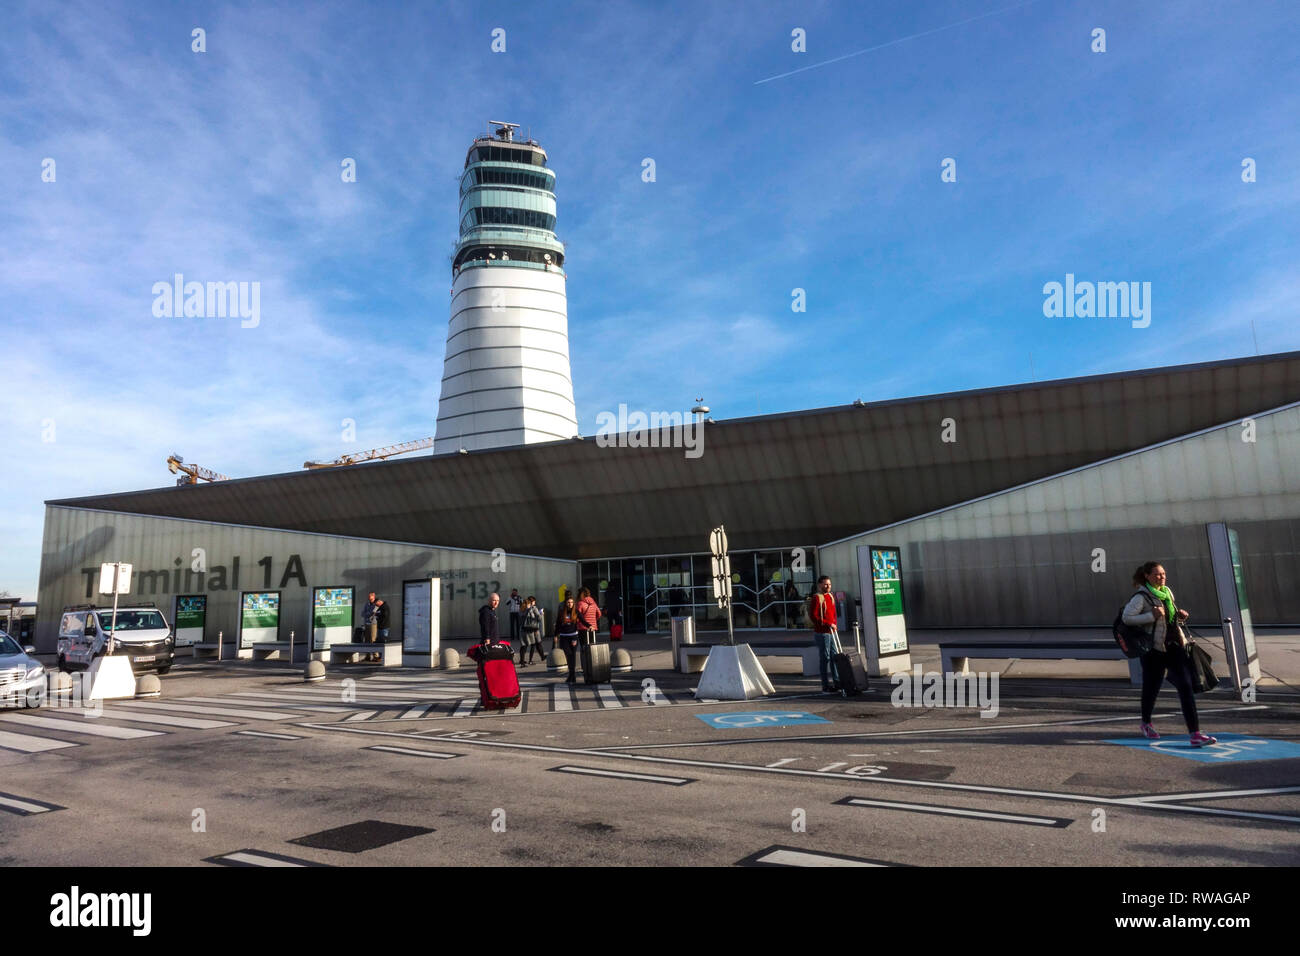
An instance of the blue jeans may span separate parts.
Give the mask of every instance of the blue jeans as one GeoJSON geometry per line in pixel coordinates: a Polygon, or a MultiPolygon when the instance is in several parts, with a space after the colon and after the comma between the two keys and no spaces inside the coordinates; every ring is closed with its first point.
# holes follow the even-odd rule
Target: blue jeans
{"type": "Polygon", "coordinates": [[[832,656],[836,651],[834,636],[830,633],[814,633],[813,637],[819,651],[819,663],[821,682],[824,690],[829,690],[833,688],[833,684],[831,678],[834,673],[832,656]]]}

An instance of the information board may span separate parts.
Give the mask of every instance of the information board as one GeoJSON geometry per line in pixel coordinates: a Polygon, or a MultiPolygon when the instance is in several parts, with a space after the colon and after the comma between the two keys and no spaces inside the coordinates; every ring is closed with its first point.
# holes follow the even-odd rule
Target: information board
{"type": "Polygon", "coordinates": [[[318,587],[313,589],[312,618],[313,650],[320,651],[335,643],[350,643],[354,636],[354,613],[355,589],[350,586],[318,587]]]}
{"type": "Polygon", "coordinates": [[[869,675],[881,676],[910,668],[910,652],[906,622],[906,610],[901,581],[901,555],[898,547],[869,545],[857,547],[860,591],[862,598],[861,624],[869,675]]]}
{"type": "Polygon", "coordinates": [[[402,633],[403,641],[403,655],[430,655],[430,666],[436,666],[436,659],[440,648],[441,578],[435,577],[405,581],[403,585],[402,633]]]}
{"type": "Polygon", "coordinates": [[[240,649],[250,648],[255,644],[276,642],[279,638],[280,608],[280,591],[265,591],[263,592],[241,592],[241,604],[239,645],[240,649]]]}
{"type": "Polygon", "coordinates": [[[173,618],[175,625],[175,647],[184,647],[205,641],[207,595],[176,595],[173,618]]]}
{"type": "Polygon", "coordinates": [[[897,548],[887,548],[871,546],[870,552],[878,653],[881,657],[909,651],[902,591],[900,553],[897,548]]]}

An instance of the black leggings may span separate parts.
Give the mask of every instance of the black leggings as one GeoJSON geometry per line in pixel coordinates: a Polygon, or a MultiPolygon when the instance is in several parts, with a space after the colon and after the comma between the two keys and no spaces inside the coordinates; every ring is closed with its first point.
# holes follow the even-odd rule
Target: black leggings
{"type": "Polygon", "coordinates": [[[1143,723],[1150,723],[1155,702],[1162,683],[1166,676],[1178,693],[1183,714],[1189,733],[1196,733],[1200,729],[1192,683],[1191,663],[1185,650],[1176,650],[1167,652],[1151,652],[1141,656],[1142,682],[1141,710],[1143,723]]]}

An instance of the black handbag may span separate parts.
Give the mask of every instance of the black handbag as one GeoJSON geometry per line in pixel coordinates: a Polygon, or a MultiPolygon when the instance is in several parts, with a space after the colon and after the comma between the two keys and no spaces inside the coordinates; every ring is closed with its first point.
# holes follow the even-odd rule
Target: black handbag
{"type": "Polygon", "coordinates": [[[1189,639],[1186,648],[1191,663],[1193,692],[1197,694],[1205,693],[1215,689],[1220,681],[1213,668],[1211,656],[1201,646],[1189,639]]]}

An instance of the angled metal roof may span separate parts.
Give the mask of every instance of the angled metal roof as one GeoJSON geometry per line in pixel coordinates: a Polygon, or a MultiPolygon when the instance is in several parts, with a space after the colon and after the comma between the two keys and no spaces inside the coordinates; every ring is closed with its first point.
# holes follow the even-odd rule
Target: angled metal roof
{"type": "Polygon", "coordinates": [[[570,558],[705,551],[707,530],[725,521],[733,549],[816,545],[1300,400],[1300,351],[1283,354],[953,393],[716,422],[706,426],[702,457],[688,460],[680,448],[601,447],[591,438],[453,455],[428,456],[179,487],[53,501],[49,504],[443,545],[570,558]],[[941,441],[941,422],[948,417],[955,421],[956,442],[941,441]]]}

